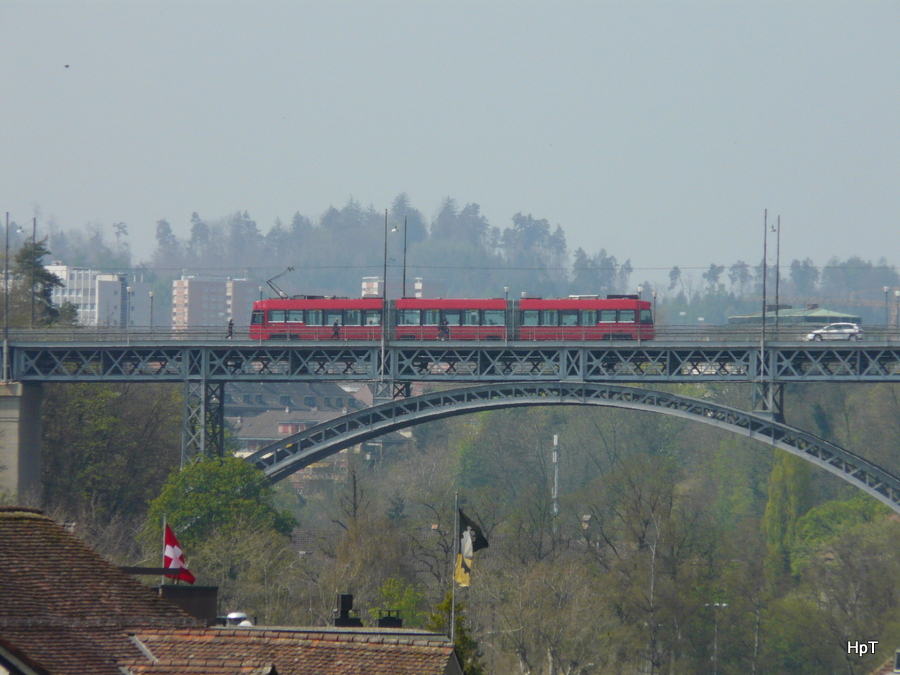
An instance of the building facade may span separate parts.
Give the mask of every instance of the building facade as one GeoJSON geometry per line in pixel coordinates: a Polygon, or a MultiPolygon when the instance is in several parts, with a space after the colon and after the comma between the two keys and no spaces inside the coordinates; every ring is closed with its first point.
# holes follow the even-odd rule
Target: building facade
{"type": "Polygon", "coordinates": [[[259,285],[247,279],[238,279],[184,275],[179,279],[173,281],[172,305],[172,328],[179,329],[226,326],[231,319],[236,327],[244,327],[249,326],[253,303],[258,297],[259,285]]]}
{"type": "Polygon", "coordinates": [[[61,306],[67,302],[75,306],[80,324],[84,326],[110,327],[117,326],[146,326],[150,325],[151,284],[140,281],[130,281],[128,274],[102,272],[85,268],[74,267],[55,262],[45,268],[63,282],[63,287],[54,287],[51,298],[54,305],[61,306]]]}

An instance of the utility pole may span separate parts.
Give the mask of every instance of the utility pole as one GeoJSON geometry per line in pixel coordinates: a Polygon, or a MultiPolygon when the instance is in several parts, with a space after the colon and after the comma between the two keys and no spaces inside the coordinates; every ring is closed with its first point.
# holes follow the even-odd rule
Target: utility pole
{"type": "Polygon", "coordinates": [[[558,448],[558,434],[553,434],[553,444],[552,459],[554,475],[552,496],[553,506],[553,529],[555,535],[559,526],[557,522],[559,513],[558,485],[558,479],[559,475],[558,468],[558,459],[559,455],[558,448]]]}

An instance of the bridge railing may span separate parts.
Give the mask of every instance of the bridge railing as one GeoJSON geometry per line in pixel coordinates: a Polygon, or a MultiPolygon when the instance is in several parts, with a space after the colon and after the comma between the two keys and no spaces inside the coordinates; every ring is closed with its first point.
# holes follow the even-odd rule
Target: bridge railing
{"type": "MultiPolygon", "coordinates": [[[[249,327],[235,327],[232,336],[228,336],[227,329],[220,326],[208,326],[177,329],[166,327],[133,326],[128,328],[118,327],[77,327],[30,329],[9,329],[10,340],[15,343],[44,342],[108,342],[136,344],[159,344],[177,342],[208,344],[213,343],[250,343],[249,327]]],[[[759,326],[737,326],[725,325],[689,326],[655,325],[655,338],[642,343],[745,343],[760,342],[762,335],[759,326]]],[[[819,326],[811,324],[767,327],[764,338],[768,342],[803,342],[808,334],[819,326]]],[[[900,344],[900,326],[864,326],[861,343],[900,344]]],[[[610,340],[589,340],[591,344],[605,343],[625,346],[638,344],[638,340],[626,340],[614,335],[610,340]]],[[[254,343],[274,345],[290,344],[294,341],[253,341],[254,343]]],[[[345,341],[324,337],[314,342],[333,344],[345,341]]],[[[501,345],[503,341],[489,340],[484,344],[501,345]]],[[[426,340],[427,343],[446,344],[435,340],[426,340]]],[[[466,340],[454,338],[452,342],[465,342],[466,340]]],[[[529,345],[542,341],[528,341],[529,345]]],[[[828,340],[820,344],[834,344],[828,340]]]]}

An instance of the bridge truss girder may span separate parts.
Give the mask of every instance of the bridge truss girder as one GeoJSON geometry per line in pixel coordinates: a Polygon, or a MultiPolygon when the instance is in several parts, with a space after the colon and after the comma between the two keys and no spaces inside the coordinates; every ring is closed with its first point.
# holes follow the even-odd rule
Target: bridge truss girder
{"type": "Polygon", "coordinates": [[[329,421],[288,437],[253,454],[247,460],[265,472],[271,481],[276,482],[305,467],[343,449],[398,429],[451,416],[510,407],[540,405],[595,405],[661,413],[709,424],[788,451],[838,476],[900,512],[900,479],[878,466],[832,443],[764,416],[698,399],[661,392],[609,384],[573,383],[500,383],[427,394],[382,404],[329,421]]]}
{"type": "Polygon", "coordinates": [[[900,347],[856,343],[840,346],[805,343],[767,345],[762,359],[759,345],[671,344],[521,343],[513,345],[464,342],[418,343],[396,342],[386,345],[383,367],[380,347],[367,343],[297,343],[285,344],[181,345],[173,340],[164,345],[68,344],[44,343],[12,346],[12,378],[17,381],[183,381],[196,377],[219,381],[292,381],[341,380],[401,382],[425,381],[451,383],[544,381],[627,382],[770,381],[775,382],[900,381],[900,347]]]}

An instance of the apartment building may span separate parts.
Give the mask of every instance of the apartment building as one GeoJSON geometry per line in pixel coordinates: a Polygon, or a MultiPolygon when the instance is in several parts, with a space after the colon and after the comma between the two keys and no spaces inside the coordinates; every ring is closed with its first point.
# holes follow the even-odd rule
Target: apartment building
{"type": "Polygon", "coordinates": [[[226,326],[230,319],[237,328],[249,326],[253,302],[259,297],[259,285],[250,280],[186,275],[173,281],[172,306],[172,328],[179,329],[226,326]]]}

